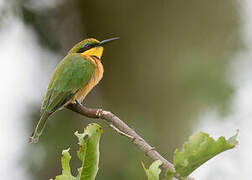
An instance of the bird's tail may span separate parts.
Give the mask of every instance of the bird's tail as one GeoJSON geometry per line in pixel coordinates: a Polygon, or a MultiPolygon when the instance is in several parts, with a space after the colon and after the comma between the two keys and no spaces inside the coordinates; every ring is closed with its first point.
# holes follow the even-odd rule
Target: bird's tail
{"type": "Polygon", "coordinates": [[[46,112],[44,112],[41,116],[31,137],[29,138],[29,142],[32,143],[37,143],[45,127],[46,123],[47,120],[50,115],[50,113],[46,112]]]}

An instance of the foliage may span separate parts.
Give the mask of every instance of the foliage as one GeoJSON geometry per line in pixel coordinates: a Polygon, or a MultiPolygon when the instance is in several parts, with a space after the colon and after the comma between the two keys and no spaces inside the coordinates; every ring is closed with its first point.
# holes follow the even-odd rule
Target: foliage
{"type": "Polygon", "coordinates": [[[189,136],[189,141],[184,144],[183,149],[182,151],[178,151],[178,149],[175,150],[174,157],[174,165],[177,173],[181,175],[182,177],[186,177],[197,168],[201,165],[207,161],[220,153],[225,151],[231,149],[238,143],[236,139],[238,132],[233,136],[227,140],[222,136],[217,139],[219,140],[214,140],[213,138],[209,137],[209,134],[203,132],[199,132],[194,135],[190,137],[189,136]]]}
{"type": "Polygon", "coordinates": [[[78,173],[77,177],[72,176],[71,174],[71,170],[69,164],[71,157],[69,151],[69,149],[65,150],[62,151],[62,155],[63,155],[61,160],[62,164],[62,175],[58,175],[55,180],[94,180],[98,170],[99,156],[99,143],[102,132],[102,127],[97,124],[93,123],[91,124],[90,124],[85,128],[83,133],[80,133],[76,132],[75,134],[77,137],[79,142],[78,143],[80,147],[77,153],[78,158],[82,161],[82,166],[78,169],[78,173]]]}
{"type": "Polygon", "coordinates": [[[69,163],[70,163],[71,155],[70,157],[69,149],[64,150],[62,152],[62,156],[61,160],[62,164],[62,175],[60,175],[56,176],[56,180],[77,180],[77,178],[75,178],[75,177],[71,175],[71,171],[69,163]]]}
{"type": "MultiPolygon", "coordinates": [[[[217,139],[219,140],[215,140],[209,136],[209,134],[203,132],[199,132],[194,135],[189,137],[189,141],[184,143],[183,150],[181,151],[175,150],[174,157],[174,164],[176,172],[172,172],[169,170],[167,170],[166,175],[166,179],[169,180],[176,175],[182,178],[185,178],[201,165],[207,161],[220,153],[230,149],[234,148],[237,143],[238,143],[236,139],[238,134],[238,130],[235,135],[231,137],[227,140],[222,136],[217,139]]],[[[146,169],[144,165],[143,166],[147,176],[149,180],[159,180],[159,175],[161,171],[158,167],[162,164],[161,161],[156,161],[152,163],[149,169],[146,169]]]]}
{"type": "Polygon", "coordinates": [[[166,176],[165,180],[171,180],[176,174],[177,173],[170,171],[172,170],[167,170],[165,176],[166,176]]]}
{"type": "MultiPolygon", "coordinates": [[[[184,143],[182,151],[175,150],[174,155],[173,162],[176,172],[172,172],[169,170],[166,171],[165,175],[166,180],[170,180],[175,176],[184,179],[196,169],[200,166],[207,161],[220,153],[233,148],[238,143],[236,139],[238,134],[238,130],[235,135],[231,137],[227,140],[222,136],[215,140],[209,136],[209,134],[203,132],[199,132],[189,137],[189,141],[184,143]]],[[[84,133],[75,133],[78,139],[78,143],[80,147],[77,153],[78,158],[82,161],[82,166],[78,169],[78,173],[77,177],[72,176],[71,171],[70,165],[69,165],[71,157],[69,151],[70,148],[62,151],[62,156],[61,160],[62,164],[62,174],[57,176],[55,180],[94,180],[96,176],[98,170],[99,156],[99,143],[102,132],[102,128],[98,124],[92,123],[87,126],[84,130],[84,133]]],[[[159,180],[161,171],[160,166],[162,164],[161,160],[155,160],[150,166],[148,170],[145,166],[143,162],[142,165],[149,180],[159,180]]]]}
{"type": "MultiPolygon", "coordinates": [[[[102,59],[106,73],[103,80],[94,92],[89,94],[84,103],[90,107],[104,107],[117,113],[147,137],[150,137],[149,141],[157,142],[159,149],[167,149],[167,157],[172,159],[171,155],[175,148],[180,146],[185,138],[194,126],[198,124],[198,116],[212,105],[213,110],[219,108],[225,110],[225,105],[231,105],[233,86],[230,80],[234,78],[229,68],[232,64],[234,59],[240,52],[240,47],[243,42],[243,30],[241,1],[234,0],[214,1],[207,1],[197,0],[184,2],[175,0],[163,1],[63,1],[5,0],[7,4],[14,4],[15,17],[20,16],[28,26],[28,40],[34,49],[27,46],[30,58],[35,52],[36,57],[32,63],[39,62],[35,69],[31,70],[44,73],[36,76],[36,82],[42,82],[38,88],[45,89],[45,85],[54,67],[72,46],[76,42],[84,38],[93,37],[102,40],[110,37],[121,36],[121,40],[112,45],[105,47],[105,53],[102,59]],[[166,143],[162,143],[160,137],[166,137],[166,142],[169,142],[169,150],[166,143]],[[36,45],[32,43],[35,38],[36,45]],[[176,140],[173,138],[176,133],[176,140]]],[[[33,171],[29,171],[32,179],[43,180],[58,173],[56,166],[62,150],[75,140],[71,132],[91,121],[69,111],[61,111],[53,115],[47,131],[40,140],[39,146],[43,146],[45,162],[38,165],[36,159],[29,155],[40,156],[40,152],[35,144],[29,151],[25,151],[23,159],[27,159],[27,166],[33,171]],[[54,142],[58,142],[57,147],[54,142]]],[[[103,143],[102,147],[106,152],[106,157],[102,158],[103,163],[104,179],[116,180],[139,179],[142,173],[141,166],[137,169],[116,167],[117,174],[113,165],[123,162],[125,166],[143,157],[141,152],[133,149],[129,152],[130,144],[126,141],[121,141],[117,147],[117,152],[113,151],[114,145],[118,138],[111,133],[107,133],[105,138],[110,140],[103,143]]],[[[30,117],[26,128],[31,128],[38,119],[38,104],[36,100],[29,107],[30,117]]],[[[9,13],[3,13],[0,18],[12,26],[17,23],[19,28],[23,27],[21,22],[8,18],[9,13]]],[[[78,159],[72,158],[70,163],[77,167],[78,159]]],[[[1,28],[8,28],[7,23],[1,23],[1,28]]],[[[17,43],[10,41],[9,47],[14,47],[17,43]]],[[[32,91],[37,97],[41,97],[40,92],[32,91]]],[[[32,129],[27,129],[27,134],[31,133],[32,129]]],[[[27,60],[19,59],[20,63],[27,60]]],[[[22,41],[27,37],[22,36],[22,41]]],[[[38,86],[35,82],[32,86],[38,86]]],[[[9,8],[3,10],[8,12],[9,8]]]]}
{"type": "Polygon", "coordinates": [[[155,161],[150,165],[149,169],[146,169],[144,163],[142,163],[142,165],[148,178],[148,180],[159,180],[159,174],[161,173],[161,169],[158,167],[162,164],[161,160],[157,160],[155,161]]]}

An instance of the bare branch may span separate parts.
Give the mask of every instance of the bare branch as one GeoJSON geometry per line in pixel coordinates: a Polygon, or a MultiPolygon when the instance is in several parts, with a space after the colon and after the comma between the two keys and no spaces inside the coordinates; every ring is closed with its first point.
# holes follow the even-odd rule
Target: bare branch
{"type": "MultiPolygon", "coordinates": [[[[141,137],[132,129],[120,119],[115,115],[111,112],[100,109],[94,109],[88,108],[76,102],[75,104],[71,104],[67,105],[67,108],[75,112],[87,117],[92,118],[98,118],[102,119],[106,121],[110,127],[120,134],[125,136],[131,139],[134,144],[138,147],[148,156],[152,159],[155,160],[161,160],[162,162],[162,168],[166,170],[171,170],[172,172],[176,172],[175,171],[174,165],[167,160],[163,157],[151,146],[141,137]]],[[[174,176],[179,179],[183,179],[178,175],[174,176]]],[[[187,180],[192,180],[193,178],[188,177],[187,180]]]]}

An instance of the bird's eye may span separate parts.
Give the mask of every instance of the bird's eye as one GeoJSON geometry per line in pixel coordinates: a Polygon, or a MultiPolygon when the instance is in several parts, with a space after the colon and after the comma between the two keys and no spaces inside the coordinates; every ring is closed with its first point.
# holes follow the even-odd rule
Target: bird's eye
{"type": "Polygon", "coordinates": [[[90,44],[86,44],[82,46],[77,52],[78,53],[82,53],[87,50],[91,49],[93,46],[90,44]]]}
{"type": "Polygon", "coordinates": [[[92,48],[91,47],[91,45],[89,44],[87,44],[83,47],[86,49],[92,48]]]}

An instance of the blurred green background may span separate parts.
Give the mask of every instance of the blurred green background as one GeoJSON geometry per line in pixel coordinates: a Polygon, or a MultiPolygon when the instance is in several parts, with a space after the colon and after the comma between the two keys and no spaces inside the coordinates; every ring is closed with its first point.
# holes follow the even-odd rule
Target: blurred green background
{"type": "MultiPolygon", "coordinates": [[[[89,1],[79,0],[69,1],[65,0],[51,1],[20,0],[5,2],[11,11],[25,23],[34,33],[43,50],[55,54],[57,58],[36,58],[32,61],[40,61],[41,66],[36,68],[48,69],[46,65],[50,64],[50,71],[44,71],[43,88],[40,93],[32,92],[41,100],[52,70],[52,62],[57,63],[64,57],[69,49],[80,40],[91,37],[101,40],[108,38],[119,36],[120,40],[106,46],[102,60],[105,71],[103,80],[98,85],[87,97],[84,102],[86,106],[106,109],[115,113],[159,151],[163,156],[172,162],[172,155],[175,148],[180,147],[187,137],[193,133],[193,127],[197,125],[199,115],[210,108],[216,109],[220,116],[226,116],[230,111],[230,103],[235,90],[227,75],[230,66],[236,54],[240,52],[244,47],[241,36],[241,29],[240,4],[234,0],[217,0],[205,1],[199,0],[183,1],[179,0],[135,1],[110,0],[104,1],[95,0],[89,1]]],[[[76,168],[80,165],[75,154],[77,138],[72,134],[77,130],[81,131],[90,122],[97,122],[103,126],[104,132],[101,140],[100,153],[100,165],[97,180],[105,179],[118,180],[145,179],[145,175],[141,165],[141,161],[148,163],[152,162],[143,153],[125,138],[115,133],[104,122],[83,117],[68,110],[63,110],[53,115],[50,119],[45,132],[41,138],[39,143],[25,146],[21,161],[26,168],[31,179],[42,180],[52,178],[61,172],[60,158],[62,150],[71,146],[73,174],[76,174],[76,168]]],[[[31,133],[39,117],[39,111],[40,101],[26,103],[26,111],[29,115],[25,122],[27,134],[31,133]]],[[[8,9],[4,9],[3,14],[7,13],[8,9]]],[[[38,84],[29,84],[26,86],[33,86],[38,84]]],[[[41,77],[37,77],[39,82],[41,77]]]]}

